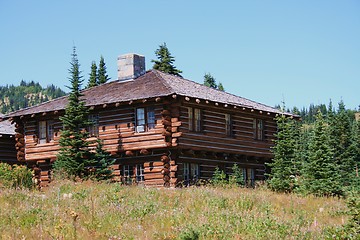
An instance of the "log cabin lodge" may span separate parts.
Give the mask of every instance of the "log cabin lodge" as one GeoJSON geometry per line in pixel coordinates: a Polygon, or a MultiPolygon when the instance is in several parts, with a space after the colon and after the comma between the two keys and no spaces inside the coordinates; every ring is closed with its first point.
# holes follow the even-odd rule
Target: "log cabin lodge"
{"type": "MultiPolygon", "coordinates": [[[[253,101],[205,86],[189,80],[155,70],[145,70],[145,57],[137,54],[126,54],[118,57],[118,79],[98,86],[83,90],[84,100],[91,111],[90,119],[95,123],[88,130],[92,139],[101,138],[105,148],[116,160],[114,166],[114,180],[148,186],[160,186],[171,187],[189,185],[200,179],[208,179],[212,177],[216,167],[230,175],[232,166],[236,164],[242,169],[245,180],[252,185],[255,180],[263,180],[268,169],[265,163],[270,161],[272,157],[271,148],[277,127],[274,119],[277,114],[282,114],[279,110],[253,101]]],[[[17,160],[36,169],[36,174],[41,186],[47,186],[51,180],[51,165],[55,161],[59,146],[59,140],[62,124],[59,118],[64,113],[68,100],[65,96],[31,107],[13,112],[4,116],[3,120],[10,120],[16,127],[15,143],[17,160]]]]}

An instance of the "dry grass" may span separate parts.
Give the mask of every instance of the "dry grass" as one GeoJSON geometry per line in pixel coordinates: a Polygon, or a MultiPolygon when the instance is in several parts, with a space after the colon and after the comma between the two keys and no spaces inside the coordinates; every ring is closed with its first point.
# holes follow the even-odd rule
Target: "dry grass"
{"type": "Polygon", "coordinates": [[[137,187],[128,187],[115,184],[101,184],[88,182],[80,183],[64,182],[54,184],[43,192],[19,190],[19,191],[3,189],[0,193],[0,239],[197,239],[320,239],[331,238],[331,232],[337,227],[341,227],[346,221],[344,213],[346,207],[343,201],[335,198],[302,197],[294,195],[278,194],[264,189],[218,188],[206,187],[179,189],[160,189],[137,187]]]}

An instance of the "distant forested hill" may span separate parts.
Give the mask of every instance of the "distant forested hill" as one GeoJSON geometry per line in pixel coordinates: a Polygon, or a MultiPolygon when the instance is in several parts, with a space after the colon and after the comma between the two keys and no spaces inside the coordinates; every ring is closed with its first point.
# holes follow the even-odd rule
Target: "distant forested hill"
{"type": "Polygon", "coordinates": [[[58,87],[54,86],[53,84],[49,85],[44,89],[40,84],[33,81],[27,82],[22,80],[19,86],[9,85],[4,86],[0,86],[0,113],[6,113],[11,112],[19,109],[24,108],[35,105],[39,103],[54,99],[65,95],[66,93],[58,87]]]}

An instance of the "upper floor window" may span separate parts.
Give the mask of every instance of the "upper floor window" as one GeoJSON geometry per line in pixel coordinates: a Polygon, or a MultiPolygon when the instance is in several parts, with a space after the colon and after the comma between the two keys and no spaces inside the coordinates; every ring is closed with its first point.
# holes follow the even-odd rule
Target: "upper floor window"
{"type": "Polygon", "coordinates": [[[54,138],[54,122],[50,120],[46,121],[39,121],[38,124],[38,143],[43,144],[41,143],[46,143],[52,141],[54,138]]]}
{"type": "Polygon", "coordinates": [[[153,107],[148,107],[146,108],[137,108],[136,111],[136,132],[144,132],[149,130],[155,128],[155,112],[153,107]]]}
{"type": "Polygon", "coordinates": [[[263,120],[259,119],[254,119],[253,122],[254,138],[255,139],[260,140],[264,140],[264,131],[263,120]]]}
{"type": "Polygon", "coordinates": [[[99,115],[95,114],[97,115],[89,115],[88,119],[91,124],[88,126],[87,130],[90,136],[97,136],[95,137],[99,136],[99,115]]]}
{"type": "Polygon", "coordinates": [[[201,109],[188,107],[188,111],[189,129],[190,131],[201,132],[202,130],[202,113],[201,109]]]}
{"type": "Polygon", "coordinates": [[[233,136],[232,123],[232,119],[231,114],[225,114],[225,132],[227,136],[233,136]]]}

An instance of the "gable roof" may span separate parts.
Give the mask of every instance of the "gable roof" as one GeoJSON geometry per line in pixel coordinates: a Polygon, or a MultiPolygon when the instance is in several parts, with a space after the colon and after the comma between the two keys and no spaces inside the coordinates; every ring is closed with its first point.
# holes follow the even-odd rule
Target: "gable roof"
{"type": "MultiPolygon", "coordinates": [[[[83,90],[84,98],[86,106],[93,106],[127,101],[165,96],[169,96],[174,94],[194,98],[202,99],[210,101],[242,107],[251,108],[256,110],[274,113],[281,113],[278,109],[228,93],[214,89],[192,81],[156,70],[149,70],[143,75],[134,80],[126,81],[113,81],[98,86],[83,90]]],[[[67,95],[38,105],[13,112],[5,116],[5,118],[15,117],[19,116],[65,109],[68,102],[67,95]]]]}
{"type": "MultiPolygon", "coordinates": [[[[10,121],[4,120],[6,121],[0,121],[0,136],[4,134],[9,135],[14,135],[15,133],[15,127],[10,121]]],[[[0,119],[5,116],[6,115],[4,115],[0,113],[0,119]]]]}

